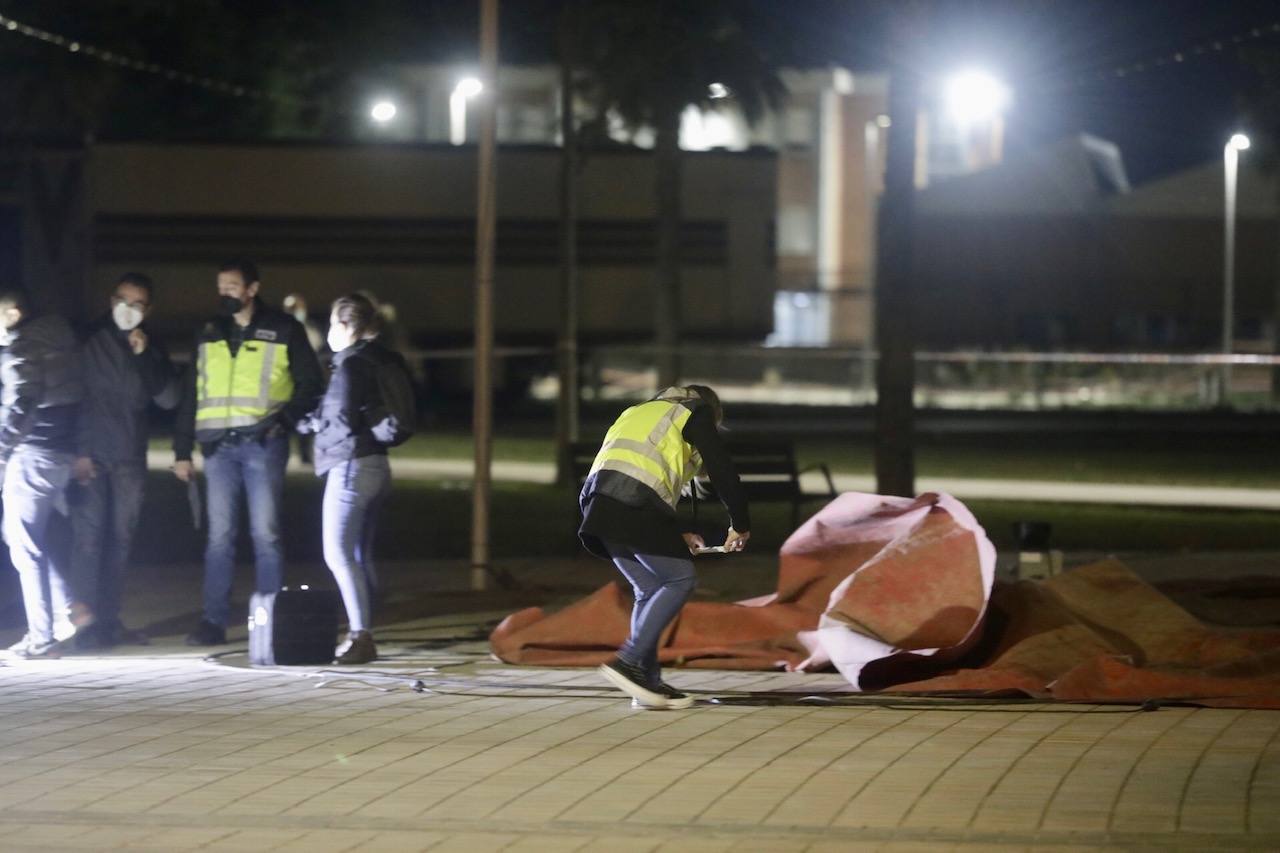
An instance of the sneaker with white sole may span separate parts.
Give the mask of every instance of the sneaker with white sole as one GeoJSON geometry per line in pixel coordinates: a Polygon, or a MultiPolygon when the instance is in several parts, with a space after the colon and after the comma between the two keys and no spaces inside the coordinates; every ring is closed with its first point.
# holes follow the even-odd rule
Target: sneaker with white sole
{"type": "Polygon", "coordinates": [[[617,657],[597,668],[599,672],[616,687],[646,707],[655,708],[668,708],[668,701],[666,695],[647,685],[647,675],[643,668],[630,664],[617,657]]]}
{"type": "Polygon", "coordinates": [[[30,642],[22,649],[12,652],[12,656],[23,659],[56,659],[61,657],[61,644],[57,639],[41,642],[30,642]]]}
{"type": "Polygon", "coordinates": [[[648,710],[683,710],[692,707],[695,703],[695,699],[662,681],[657,689],[664,694],[664,701],[660,704],[648,704],[638,699],[632,698],[632,708],[648,710]]]}

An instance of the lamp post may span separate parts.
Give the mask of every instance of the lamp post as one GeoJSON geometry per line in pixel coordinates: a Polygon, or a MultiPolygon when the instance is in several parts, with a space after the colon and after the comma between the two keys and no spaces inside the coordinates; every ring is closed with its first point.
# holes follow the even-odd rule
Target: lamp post
{"type": "MultiPolygon", "coordinates": [[[[473,420],[474,456],[471,545],[471,587],[473,591],[483,591],[492,568],[490,560],[490,531],[492,436],[492,369],[494,338],[493,301],[496,227],[496,84],[498,61],[498,0],[480,0],[480,53],[483,78],[490,88],[489,96],[481,103],[477,164],[476,260],[473,420]]],[[[481,92],[483,85],[476,79],[474,86],[467,86],[473,95],[481,92]]]]}
{"type": "MultiPolygon", "coordinates": [[[[1233,323],[1234,313],[1235,235],[1238,164],[1239,152],[1250,148],[1250,139],[1244,133],[1234,133],[1224,147],[1224,193],[1225,201],[1224,224],[1223,292],[1222,339],[1222,352],[1224,356],[1232,354],[1234,347],[1233,323]]],[[[1221,374],[1221,386],[1219,390],[1219,403],[1226,404],[1228,399],[1231,374],[1231,363],[1223,362],[1221,374]]]]}

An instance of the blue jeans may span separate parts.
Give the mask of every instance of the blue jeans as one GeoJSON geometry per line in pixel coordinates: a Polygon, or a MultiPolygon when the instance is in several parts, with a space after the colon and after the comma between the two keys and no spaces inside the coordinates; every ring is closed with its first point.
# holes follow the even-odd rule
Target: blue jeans
{"type": "Polygon", "coordinates": [[[49,526],[67,514],[65,490],[69,480],[73,459],[71,454],[20,447],[10,457],[3,473],[3,534],[8,545],[11,561],[20,577],[30,643],[52,642],[56,625],[59,634],[70,633],[69,612],[73,599],[61,553],[49,526]]]}
{"type": "Polygon", "coordinates": [[[145,490],[146,470],[145,462],[96,463],[96,476],[84,485],[74,484],[71,489],[72,557],[73,575],[80,589],[87,594],[92,593],[90,600],[98,623],[110,626],[119,622],[122,583],[139,517],[145,490]]]}
{"type": "Polygon", "coordinates": [[[281,435],[261,441],[248,439],[233,443],[223,441],[205,461],[207,488],[208,541],[206,550],[203,596],[204,618],[212,624],[225,627],[228,619],[230,591],[233,577],[236,543],[239,531],[242,494],[247,494],[251,536],[254,550],[257,592],[278,592],[283,578],[283,552],[279,529],[279,522],[286,464],[288,459],[288,436],[281,435]]]}
{"type": "Polygon", "coordinates": [[[377,581],[373,558],[373,544],[378,513],[390,491],[391,477],[388,457],[379,454],[355,458],[327,470],[322,512],[324,558],[339,587],[347,614],[350,632],[370,630],[372,619],[370,598],[377,581]]]}
{"type": "Polygon", "coordinates": [[[618,657],[627,663],[643,668],[649,675],[652,686],[660,683],[660,670],[657,660],[657,650],[663,631],[677,616],[697,585],[692,559],[638,553],[631,547],[612,542],[604,542],[614,563],[632,585],[635,599],[631,619],[630,636],[618,652],[618,657]]]}

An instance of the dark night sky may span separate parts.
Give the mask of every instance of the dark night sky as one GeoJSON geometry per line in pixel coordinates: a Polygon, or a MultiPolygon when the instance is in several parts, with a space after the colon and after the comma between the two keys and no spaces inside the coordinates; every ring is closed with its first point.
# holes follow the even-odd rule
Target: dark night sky
{"type": "MultiPolygon", "coordinates": [[[[922,73],[936,75],[961,65],[981,65],[1006,80],[1015,93],[1007,124],[1010,150],[1035,146],[1083,130],[1119,143],[1132,179],[1139,182],[1218,157],[1226,137],[1240,125],[1242,95],[1250,88],[1255,72],[1242,58],[1242,51],[1280,51],[1280,32],[1235,45],[1230,38],[1280,22],[1280,0],[926,0],[927,32],[922,41],[922,73]],[[1223,50],[1123,78],[1077,83],[1079,75],[1150,60],[1215,39],[1224,39],[1223,50]]],[[[884,66],[885,18],[899,0],[736,0],[767,43],[789,62],[832,63],[868,69],[884,66]]],[[[508,0],[504,4],[504,54],[517,60],[538,61],[547,59],[547,27],[560,3],[555,0],[508,0]]],[[[476,19],[472,2],[433,2],[436,38],[428,53],[440,57],[469,56],[476,19]]]]}
{"type": "MultiPolygon", "coordinates": [[[[1280,0],[941,0],[927,4],[929,15],[920,71],[937,76],[954,67],[982,66],[1006,81],[1014,92],[1007,125],[1010,151],[1039,145],[1082,130],[1112,140],[1122,148],[1131,179],[1136,183],[1221,156],[1222,145],[1241,120],[1243,94],[1254,85],[1255,70],[1242,57],[1242,50],[1280,52],[1278,31],[1237,46],[1230,37],[1280,22],[1280,0]],[[1183,64],[1152,68],[1140,74],[1079,84],[1080,75],[1151,60],[1216,38],[1224,40],[1223,50],[1189,58],[1183,64]]],[[[816,0],[766,3],[761,7],[790,16],[809,6],[811,14],[801,32],[818,53],[825,53],[857,68],[883,66],[883,4],[816,0]]]]}
{"type": "MultiPolygon", "coordinates": [[[[1010,152],[1085,130],[1120,144],[1132,179],[1137,182],[1218,157],[1224,140],[1241,120],[1243,96],[1255,83],[1256,71],[1241,59],[1243,50],[1280,52],[1280,32],[1237,46],[1230,38],[1280,21],[1280,0],[921,0],[928,21],[918,49],[922,73],[937,76],[961,65],[980,65],[1006,80],[1015,93],[1007,124],[1010,152]],[[1080,74],[1148,60],[1219,37],[1225,49],[1130,77],[1078,83],[1080,74]]],[[[294,56],[294,79],[309,79],[310,94],[338,105],[350,99],[353,80],[380,67],[413,61],[474,61],[478,1],[469,0],[182,0],[0,0],[0,12],[131,55],[254,85],[268,84],[272,72],[254,56],[294,56]]],[[[866,70],[884,66],[885,17],[904,0],[732,0],[760,41],[785,64],[839,64],[866,70]]],[[[168,91],[173,85],[118,71],[136,118],[129,126],[141,134],[180,135],[185,128],[171,124],[225,116],[226,101],[198,92],[168,91]],[[180,105],[188,108],[182,119],[165,119],[180,105]],[[200,110],[189,106],[199,98],[212,99],[200,110]]],[[[563,0],[503,0],[503,60],[538,63],[550,59],[556,17],[563,0]]],[[[70,58],[45,44],[19,44],[0,32],[0,60],[9,49],[9,67],[29,72],[43,62],[70,75],[69,91],[102,72],[86,57],[70,58]]]]}

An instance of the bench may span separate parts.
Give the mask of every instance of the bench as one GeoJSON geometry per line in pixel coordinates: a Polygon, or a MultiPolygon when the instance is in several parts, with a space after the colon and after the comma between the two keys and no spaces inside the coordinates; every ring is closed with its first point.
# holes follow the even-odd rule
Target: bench
{"type": "MultiPolygon", "coordinates": [[[[791,525],[794,530],[799,524],[801,504],[813,500],[829,500],[837,496],[832,476],[825,463],[799,469],[795,459],[794,444],[789,440],[766,439],[734,439],[726,442],[749,503],[789,503],[791,507],[791,525]],[[826,480],[826,492],[804,492],[799,477],[810,471],[819,471],[826,480]]],[[[576,483],[582,484],[589,473],[601,443],[597,442],[575,442],[570,446],[572,472],[576,483]]],[[[696,497],[700,499],[715,499],[714,491],[707,481],[698,481],[696,497]]],[[[698,505],[695,499],[693,509],[696,518],[698,505]]]]}
{"type": "Polygon", "coordinates": [[[749,503],[791,503],[791,530],[799,527],[800,509],[805,501],[834,499],[837,495],[832,476],[827,466],[821,463],[799,469],[795,458],[794,445],[791,441],[764,439],[732,440],[726,442],[749,503]],[[823,475],[828,489],[824,492],[804,492],[799,478],[808,471],[818,471],[823,475]]]}

